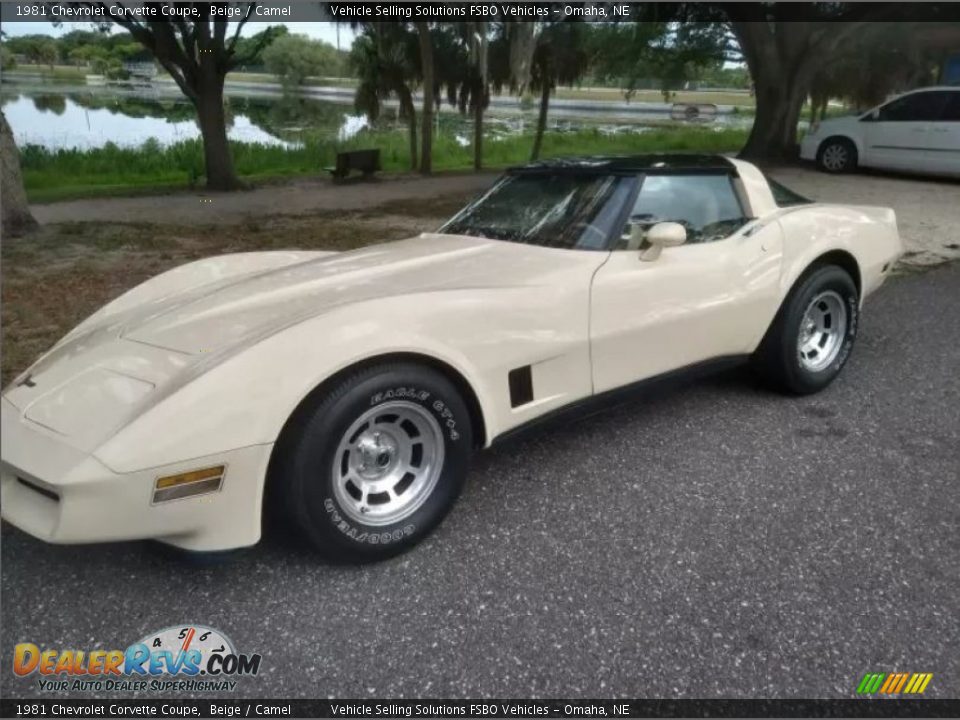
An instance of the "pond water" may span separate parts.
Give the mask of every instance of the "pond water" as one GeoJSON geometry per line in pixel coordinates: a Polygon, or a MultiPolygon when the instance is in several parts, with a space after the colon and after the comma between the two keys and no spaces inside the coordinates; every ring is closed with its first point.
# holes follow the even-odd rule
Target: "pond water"
{"type": "MultiPolygon", "coordinates": [[[[119,146],[139,146],[150,138],[164,146],[200,136],[192,105],[173,88],[160,87],[121,90],[109,87],[46,84],[34,86],[6,83],[0,86],[0,103],[19,145],[34,144],[52,148],[98,148],[111,142],[119,146]]],[[[365,117],[355,115],[348,98],[321,99],[252,90],[243,92],[231,91],[227,95],[228,135],[232,140],[273,145],[298,145],[308,136],[346,139],[369,125],[365,117]]],[[[643,132],[670,120],[662,113],[635,113],[628,117],[594,111],[576,113],[558,110],[548,124],[552,132],[567,132],[593,127],[606,134],[643,132]]],[[[485,136],[493,139],[534,130],[536,110],[516,108],[506,112],[492,108],[485,119],[485,136]]],[[[468,145],[472,136],[472,121],[454,112],[442,112],[438,117],[437,133],[453,135],[461,144],[468,145]]],[[[376,128],[404,131],[394,108],[386,106],[376,128]]],[[[712,127],[728,127],[741,119],[727,117],[712,127]]]]}
{"type": "MultiPolygon", "coordinates": [[[[153,103],[155,114],[138,113],[141,104],[119,99],[106,104],[90,103],[89,98],[67,95],[3,95],[2,107],[20,148],[31,143],[53,149],[66,148],[97,148],[111,142],[119,146],[139,146],[149,138],[153,138],[163,146],[200,136],[198,125],[192,117],[192,108],[185,103],[153,103]]],[[[284,141],[259,127],[246,115],[234,115],[228,132],[230,139],[269,144],[282,144],[284,141]]]]}

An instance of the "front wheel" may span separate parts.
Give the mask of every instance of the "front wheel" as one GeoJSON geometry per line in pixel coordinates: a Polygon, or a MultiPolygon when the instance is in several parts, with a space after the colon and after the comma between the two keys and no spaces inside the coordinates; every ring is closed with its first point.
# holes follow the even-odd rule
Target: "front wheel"
{"type": "Polygon", "coordinates": [[[463,489],[472,450],[472,432],[469,411],[453,384],[439,373],[417,364],[399,363],[364,369],[338,383],[330,392],[303,410],[282,439],[277,451],[277,481],[287,515],[319,553],[329,560],[343,562],[370,562],[394,556],[419,542],[441,522],[463,489]]]}
{"type": "Polygon", "coordinates": [[[856,168],[858,161],[857,150],[855,145],[849,139],[841,137],[827,138],[821,145],[816,158],[818,167],[825,172],[836,174],[851,172],[856,168]]]}
{"type": "Polygon", "coordinates": [[[754,357],[754,364],[761,373],[778,388],[796,394],[811,394],[823,389],[840,373],[852,350],[858,329],[859,298],[856,286],[848,273],[838,266],[825,265],[808,272],[797,284],[784,302],[754,357]]]}

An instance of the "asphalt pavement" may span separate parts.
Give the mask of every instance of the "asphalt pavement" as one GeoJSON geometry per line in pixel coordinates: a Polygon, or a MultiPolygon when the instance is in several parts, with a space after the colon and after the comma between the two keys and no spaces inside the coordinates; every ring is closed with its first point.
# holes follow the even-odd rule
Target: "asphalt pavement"
{"type": "Polygon", "coordinates": [[[241,651],[263,654],[261,674],[241,681],[235,694],[242,697],[751,697],[851,697],[864,672],[933,672],[926,697],[960,697],[960,309],[960,264],[894,279],[866,303],[856,349],[840,379],[816,397],[785,398],[756,387],[747,372],[730,373],[519,440],[479,456],[464,497],[438,532],[407,555],[373,567],[326,566],[283,536],[274,535],[230,562],[205,568],[168,557],[141,543],[72,547],[51,547],[5,525],[2,532],[2,626],[0,692],[7,698],[38,696],[36,675],[20,680],[10,671],[13,646],[23,641],[58,648],[121,649],[154,630],[182,623],[201,623],[221,629],[241,651]]]}

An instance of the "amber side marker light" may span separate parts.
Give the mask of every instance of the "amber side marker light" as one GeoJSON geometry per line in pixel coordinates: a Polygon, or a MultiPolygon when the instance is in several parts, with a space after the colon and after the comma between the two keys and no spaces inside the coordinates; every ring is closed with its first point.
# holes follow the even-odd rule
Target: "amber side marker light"
{"type": "Polygon", "coordinates": [[[221,465],[192,471],[175,475],[161,477],[156,480],[152,503],[155,504],[220,491],[225,474],[225,466],[221,465]]]}

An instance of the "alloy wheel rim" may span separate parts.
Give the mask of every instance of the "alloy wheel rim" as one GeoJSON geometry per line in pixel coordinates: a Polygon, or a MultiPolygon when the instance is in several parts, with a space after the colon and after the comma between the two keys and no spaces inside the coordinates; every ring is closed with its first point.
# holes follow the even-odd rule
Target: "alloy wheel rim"
{"type": "Polygon", "coordinates": [[[834,144],[827,147],[824,151],[822,160],[825,167],[835,171],[842,170],[846,165],[848,161],[848,157],[849,153],[846,147],[840,144],[834,144]]]}
{"type": "Polygon", "coordinates": [[[341,437],[333,462],[334,494],[345,515],[365,525],[383,526],[401,521],[416,512],[433,492],[443,466],[444,456],[443,435],[438,421],[422,406],[406,401],[395,401],[382,404],[363,413],[341,437]]]}
{"type": "Polygon", "coordinates": [[[837,292],[829,290],[817,294],[807,307],[800,324],[797,342],[797,352],[800,366],[809,372],[819,372],[829,366],[836,358],[843,344],[847,329],[847,309],[845,301],[837,292]]]}

